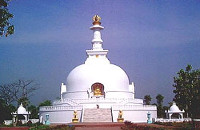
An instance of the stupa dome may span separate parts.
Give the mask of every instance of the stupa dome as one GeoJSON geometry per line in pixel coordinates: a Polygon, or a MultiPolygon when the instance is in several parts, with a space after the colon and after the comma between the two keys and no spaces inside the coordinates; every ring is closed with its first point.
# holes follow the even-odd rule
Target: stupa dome
{"type": "Polygon", "coordinates": [[[173,103],[169,110],[171,112],[180,112],[180,110],[174,101],[173,103]]]}
{"type": "Polygon", "coordinates": [[[17,114],[27,114],[28,113],[25,108],[24,108],[22,104],[21,104],[17,110],[17,114]]]}
{"type": "Polygon", "coordinates": [[[89,63],[83,64],[77,67],[72,70],[67,78],[67,80],[66,84],[68,87],[68,91],[86,91],[95,83],[99,83],[103,84],[105,92],[106,91],[128,91],[129,89],[129,81],[128,77],[124,71],[119,67],[115,65],[108,63],[103,64],[99,64],[94,61],[92,65],[92,63],[89,63]]]}

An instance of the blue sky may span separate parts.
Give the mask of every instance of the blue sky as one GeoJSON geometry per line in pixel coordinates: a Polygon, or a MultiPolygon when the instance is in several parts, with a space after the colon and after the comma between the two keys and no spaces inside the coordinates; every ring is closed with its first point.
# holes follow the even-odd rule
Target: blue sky
{"type": "Polygon", "coordinates": [[[40,88],[30,100],[36,105],[40,102],[47,99],[53,100],[59,96],[61,83],[66,81],[66,77],[73,68],[85,62],[86,56],[85,50],[91,49],[91,41],[93,36],[92,31],[88,29],[92,24],[92,18],[94,14],[99,14],[102,18],[102,25],[106,28],[102,31],[103,47],[109,50],[108,57],[112,63],[118,65],[126,71],[131,81],[135,82],[136,98],[143,98],[145,94],[150,94],[154,98],[159,93],[165,96],[165,104],[173,99],[173,78],[180,69],[185,67],[190,63],[194,69],[200,69],[200,12],[200,0],[187,0],[149,1],[133,0],[135,1],[122,0],[50,0],[14,0],[10,2],[9,10],[15,15],[12,22],[15,26],[15,34],[6,38],[1,36],[0,41],[0,84],[9,83],[21,79],[32,79],[40,84],[40,88]]]}

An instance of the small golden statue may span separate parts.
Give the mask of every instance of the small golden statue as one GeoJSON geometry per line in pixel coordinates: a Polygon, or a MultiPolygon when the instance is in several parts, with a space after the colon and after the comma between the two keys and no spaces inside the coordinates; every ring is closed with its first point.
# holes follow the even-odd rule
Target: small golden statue
{"type": "Polygon", "coordinates": [[[78,114],[76,110],[75,109],[73,114],[74,116],[72,120],[73,123],[77,123],[78,121],[78,115],[77,117],[78,114]]]}
{"type": "Polygon", "coordinates": [[[97,16],[99,15],[94,15],[92,19],[93,19],[93,25],[100,25],[101,24],[100,19],[101,21],[101,17],[97,16]]]}
{"type": "Polygon", "coordinates": [[[123,122],[124,120],[124,118],[122,118],[123,114],[122,110],[119,110],[119,112],[117,120],[119,122],[123,122]]]}

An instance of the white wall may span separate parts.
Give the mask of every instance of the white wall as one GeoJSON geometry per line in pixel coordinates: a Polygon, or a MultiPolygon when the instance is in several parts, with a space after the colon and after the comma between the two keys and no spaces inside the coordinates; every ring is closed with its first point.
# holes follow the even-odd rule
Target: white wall
{"type": "MultiPolygon", "coordinates": [[[[157,118],[157,110],[156,106],[150,105],[115,105],[111,107],[113,108],[112,109],[113,121],[116,122],[117,122],[118,114],[119,114],[119,110],[122,110],[123,112],[123,116],[124,120],[126,120],[134,122],[147,122],[147,113],[150,112],[151,114],[151,118],[157,118]]],[[[46,119],[46,114],[49,114],[49,119],[50,123],[68,123],[72,122],[72,121],[74,110],[77,110],[78,114],[79,122],[81,122],[82,116],[82,108],[80,107],[75,107],[57,106],[51,106],[49,107],[44,107],[40,109],[40,118],[42,115],[43,119],[43,123],[46,119]]],[[[109,108],[106,106],[109,106],[111,108],[110,104],[99,104],[100,108],[109,108]]],[[[96,104],[92,103],[94,104],[88,104],[89,107],[96,108],[96,104]]]]}
{"type": "MultiPolygon", "coordinates": [[[[145,122],[146,124],[147,120],[147,113],[150,112],[151,114],[151,118],[156,118],[157,116],[157,111],[139,110],[135,111],[137,110],[121,110],[123,111],[123,115],[124,121],[128,120],[126,121],[137,122],[145,122]]],[[[119,114],[119,110],[114,110],[113,113],[113,121],[116,122],[117,122],[118,114],[119,114]]]]}
{"type": "MultiPolygon", "coordinates": [[[[68,123],[72,122],[72,121],[74,110],[66,110],[64,111],[54,111],[44,112],[40,112],[40,118],[42,115],[43,119],[43,123],[46,119],[46,114],[49,114],[49,118],[50,124],[52,123],[56,123],[60,124],[64,123],[68,123]]],[[[79,121],[80,122],[82,110],[77,110],[79,121]]]]}

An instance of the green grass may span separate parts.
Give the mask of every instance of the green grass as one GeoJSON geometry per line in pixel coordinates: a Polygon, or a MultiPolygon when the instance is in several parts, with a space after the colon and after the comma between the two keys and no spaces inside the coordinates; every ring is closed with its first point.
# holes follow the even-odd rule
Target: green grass
{"type": "Polygon", "coordinates": [[[35,126],[28,129],[31,130],[45,130],[50,127],[46,125],[37,125],[39,126],[35,126]]]}

